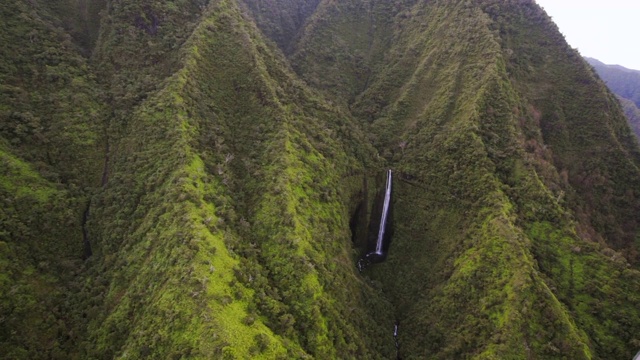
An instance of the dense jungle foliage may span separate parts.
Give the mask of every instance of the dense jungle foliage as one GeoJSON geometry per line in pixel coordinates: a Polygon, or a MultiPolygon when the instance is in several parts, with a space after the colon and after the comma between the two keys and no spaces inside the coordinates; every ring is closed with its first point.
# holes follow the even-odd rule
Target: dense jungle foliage
{"type": "Polygon", "coordinates": [[[56,0],[45,2],[19,0],[0,6],[0,271],[0,359],[390,359],[400,356],[404,359],[630,359],[640,347],[640,149],[617,99],[576,51],[568,46],[549,17],[531,0],[174,0],[170,1],[56,0]],[[360,239],[384,170],[394,169],[394,235],[387,260],[359,272],[355,265],[363,249],[360,239]],[[392,332],[398,326],[397,349],[392,332]]]}

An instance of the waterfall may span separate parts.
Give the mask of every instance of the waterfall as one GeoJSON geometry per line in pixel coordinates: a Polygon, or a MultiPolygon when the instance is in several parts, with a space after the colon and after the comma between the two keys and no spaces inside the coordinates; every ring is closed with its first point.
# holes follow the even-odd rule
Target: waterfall
{"type": "Polygon", "coordinates": [[[392,170],[388,170],[385,191],[384,201],[380,224],[378,234],[376,245],[376,255],[380,256],[384,255],[383,251],[383,247],[385,244],[385,233],[387,230],[387,226],[389,217],[390,209],[391,198],[392,188],[392,170]]]}
{"type": "Polygon", "coordinates": [[[379,191],[373,206],[369,223],[366,249],[363,256],[359,260],[357,265],[360,271],[364,270],[367,266],[373,263],[380,263],[386,259],[387,254],[391,240],[393,230],[392,219],[392,210],[393,206],[392,197],[393,189],[392,185],[393,179],[393,170],[388,170],[386,174],[386,180],[384,188],[379,191]]]}

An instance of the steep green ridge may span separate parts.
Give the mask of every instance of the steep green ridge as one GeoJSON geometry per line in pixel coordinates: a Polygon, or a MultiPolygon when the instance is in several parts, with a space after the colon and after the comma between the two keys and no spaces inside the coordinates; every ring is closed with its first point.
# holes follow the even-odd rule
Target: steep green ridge
{"type": "Polygon", "coordinates": [[[2,7],[2,41],[5,45],[0,62],[0,114],[2,118],[0,133],[10,147],[24,159],[33,163],[51,180],[69,183],[77,187],[97,186],[101,172],[103,121],[104,108],[100,102],[100,92],[84,58],[78,54],[69,36],[48,21],[52,16],[46,9],[21,2],[2,7]]]}
{"type": "Polygon", "coordinates": [[[394,25],[392,19],[402,8],[410,5],[410,1],[387,2],[350,0],[339,2],[323,1],[297,37],[299,38],[291,52],[292,65],[298,74],[309,84],[332,95],[334,99],[344,105],[352,103],[355,97],[369,86],[372,76],[379,70],[385,68],[390,64],[383,64],[384,55],[389,48],[394,25]]]}
{"type": "MultiPolygon", "coordinates": [[[[86,348],[89,355],[107,358],[133,356],[224,358],[298,358],[312,356],[323,358],[388,358],[393,352],[392,342],[375,341],[385,336],[383,328],[392,328],[392,316],[372,316],[390,312],[390,306],[356,275],[351,256],[348,226],[349,201],[361,185],[364,172],[362,160],[371,158],[373,153],[347,115],[327,105],[292,76],[281,59],[265,46],[252,24],[243,19],[236,3],[229,1],[212,2],[175,56],[178,70],[161,82],[162,86],[148,95],[123,123],[122,130],[113,122],[108,183],[104,192],[95,198],[89,224],[97,258],[96,275],[90,287],[106,293],[104,304],[96,309],[97,315],[90,324],[86,348]]],[[[120,71],[133,73],[139,59],[132,58],[120,71]]],[[[111,54],[130,51],[128,43],[110,49],[111,54]]],[[[123,8],[112,8],[120,17],[131,19],[123,8]]],[[[125,99],[135,97],[135,91],[117,94],[125,99]]]]}
{"type": "Polygon", "coordinates": [[[400,323],[400,356],[407,359],[632,358],[640,344],[640,274],[637,270],[640,193],[640,151],[616,99],[564,39],[546,14],[532,1],[311,0],[302,2],[245,0],[55,2],[40,5],[24,0],[0,9],[6,52],[0,56],[0,203],[0,358],[43,358],[386,359],[397,357],[392,335],[395,321],[400,323]],[[376,186],[375,176],[387,168],[395,169],[395,233],[388,260],[359,274],[354,264],[359,252],[348,227],[358,205],[364,200],[366,217],[376,186]],[[83,261],[83,232],[93,255],[83,261]]]}
{"type": "MultiPolygon", "coordinates": [[[[515,79],[519,90],[539,117],[539,122],[544,144],[553,160],[553,165],[571,187],[561,186],[567,197],[567,204],[575,212],[582,237],[596,239],[603,236],[606,243],[616,249],[625,249],[630,260],[635,262],[637,251],[636,241],[638,229],[636,210],[640,204],[635,197],[639,188],[638,165],[640,155],[635,137],[631,131],[616,99],[601,82],[579,55],[559,40],[553,27],[540,25],[552,24],[544,19],[520,16],[508,19],[509,27],[499,29],[508,33],[504,46],[515,54],[523,53],[527,56],[512,56],[509,71],[515,79]],[[545,39],[549,39],[544,53],[539,52],[534,56],[529,54],[545,39]]],[[[553,191],[555,186],[549,184],[553,191]]]]}

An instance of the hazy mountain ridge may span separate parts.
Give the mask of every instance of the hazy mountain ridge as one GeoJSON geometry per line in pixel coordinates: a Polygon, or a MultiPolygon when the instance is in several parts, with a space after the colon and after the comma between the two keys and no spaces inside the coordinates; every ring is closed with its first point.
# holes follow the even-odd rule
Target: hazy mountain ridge
{"type": "MultiPolygon", "coordinates": [[[[3,205],[1,241],[4,294],[22,293],[34,299],[16,312],[13,296],[2,297],[3,334],[3,355],[16,358],[393,358],[393,323],[399,320],[401,352],[404,358],[550,358],[630,358],[638,347],[640,275],[626,260],[637,263],[638,149],[616,100],[564,40],[550,20],[532,1],[326,1],[302,3],[221,0],[161,3],[107,1],[89,67],[80,56],[61,72],[86,78],[74,93],[86,96],[78,117],[63,116],[67,108],[28,103],[34,115],[53,114],[51,123],[80,138],[74,143],[54,126],[46,127],[43,144],[29,142],[44,136],[23,131],[10,97],[0,99],[4,166],[0,182],[8,204],[35,198],[34,207],[3,205]],[[375,192],[375,174],[388,167],[396,169],[395,212],[396,230],[389,259],[359,275],[354,265],[358,252],[350,242],[349,221],[358,203],[375,192]],[[76,235],[50,230],[51,243],[63,240],[70,244],[52,254],[28,254],[50,225],[32,226],[37,209],[53,214],[52,224],[68,223],[76,235]],[[46,287],[32,282],[34,265],[41,277],[59,276],[55,258],[68,257],[79,270],[76,280],[62,277],[46,287]],[[93,254],[80,268],[83,211],[92,197],[85,226],[93,254]],[[62,304],[51,319],[44,316],[46,289],[60,293],[48,302],[62,304]],[[14,331],[37,320],[23,315],[27,310],[47,320],[31,334],[14,331]],[[47,154],[48,141],[60,141],[60,159],[47,154]],[[48,174],[52,171],[63,173],[61,184],[48,174]],[[90,124],[82,133],[77,124],[90,124]]],[[[41,87],[39,79],[16,67],[38,43],[3,54],[1,76],[28,92],[39,86],[44,97],[65,93],[56,87],[41,87]]],[[[23,2],[5,9],[2,19],[28,15],[68,23],[64,13],[23,2]]],[[[70,59],[87,49],[89,35],[50,48],[70,59]]],[[[12,44],[32,35],[37,25],[5,23],[12,44]]],[[[47,71],[56,60],[46,59],[43,66],[47,71]]]]}
{"type": "Polygon", "coordinates": [[[638,107],[640,107],[640,70],[629,69],[618,65],[608,65],[592,58],[585,58],[596,70],[601,78],[606,82],[608,87],[615,93],[622,97],[630,100],[638,107]]]}
{"type": "Polygon", "coordinates": [[[640,96],[636,95],[640,93],[640,71],[628,69],[618,65],[607,65],[593,58],[585,58],[594,68],[600,77],[606,82],[609,87],[618,97],[623,107],[624,111],[635,134],[640,140],[640,96]]]}
{"type": "Polygon", "coordinates": [[[622,97],[618,96],[619,101],[620,101],[632,129],[638,138],[640,139],[640,110],[632,101],[622,97]]]}

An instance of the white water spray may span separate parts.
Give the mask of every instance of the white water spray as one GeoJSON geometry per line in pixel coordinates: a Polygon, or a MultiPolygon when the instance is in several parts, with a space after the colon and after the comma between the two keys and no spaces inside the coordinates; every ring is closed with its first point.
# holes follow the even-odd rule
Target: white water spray
{"type": "Polygon", "coordinates": [[[385,194],[383,206],[382,216],[380,224],[379,229],[376,246],[376,254],[382,256],[383,254],[384,237],[388,219],[390,202],[391,202],[392,184],[392,170],[388,170],[385,190],[385,194]]]}

